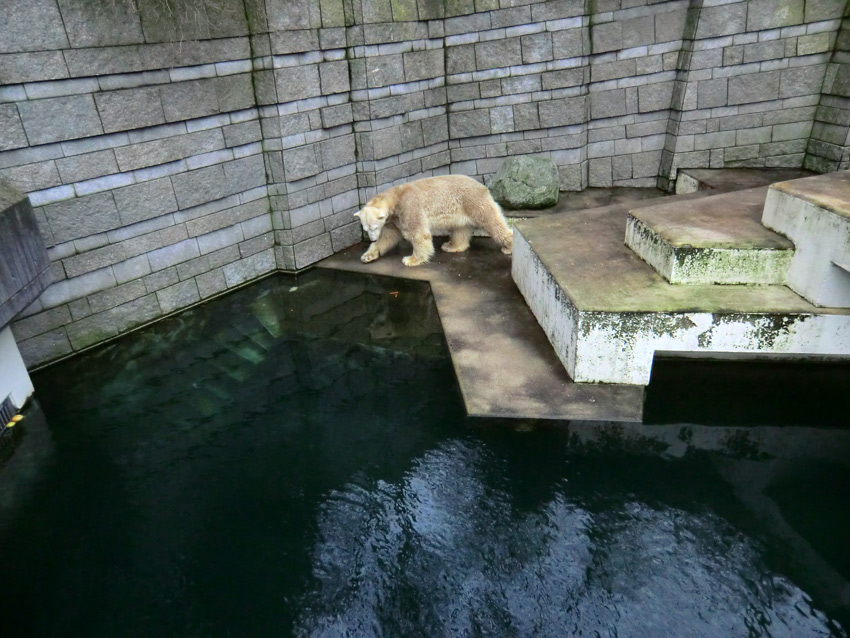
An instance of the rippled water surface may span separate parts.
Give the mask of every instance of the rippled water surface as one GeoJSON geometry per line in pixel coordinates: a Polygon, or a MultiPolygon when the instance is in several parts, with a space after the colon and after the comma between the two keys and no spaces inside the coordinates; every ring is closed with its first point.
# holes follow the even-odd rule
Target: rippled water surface
{"type": "Polygon", "coordinates": [[[428,287],[411,282],[315,271],[299,279],[274,277],[35,375],[37,399],[0,453],[0,633],[4,636],[609,636],[628,637],[843,636],[850,617],[850,467],[850,436],[840,428],[698,425],[549,424],[466,420],[428,287]]]}

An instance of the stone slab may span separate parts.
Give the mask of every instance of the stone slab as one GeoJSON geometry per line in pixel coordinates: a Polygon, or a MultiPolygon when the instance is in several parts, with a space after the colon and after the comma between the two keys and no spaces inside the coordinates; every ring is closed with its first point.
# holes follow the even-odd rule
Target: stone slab
{"type": "Polygon", "coordinates": [[[320,267],[428,281],[431,285],[467,411],[472,416],[514,418],[640,421],[642,416],[643,388],[615,385],[576,384],[571,381],[511,279],[511,259],[501,253],[498,246],[490,240],[474,238],[469,252],[451,255],[439,250],[430,264],[409,269],[400,263],[405,245],[369,265],[358,260],[368,245],[360,243],[319,263],[320,267]]]}
{"type": "MultiPolygon", "coordinates": [[[[648,384],[653,358],[658,353],[709,353],[715,356],[789,355],[799,357],[850,356],[850,313],[836,308],[817,308],[785,286],[707,285],[682,286],[670,284],[622,242],[628,206],[619,205],[521,221],[515,226],[513,277],[572,379],[583,382],[648,384]]],[[[698,194],[676,196],[676,200],[698,198],[698,194]]]]}
{"type": "Polygon", "coordinates": [[[763,187],[705,198],[661,204],[635,210],[628,215],[626,229],[626,244],[668,281],[677,284],[783,284],[794,252],[794,246],[790,241],[762,226],[761,219],[767,188],[763,187]]]}

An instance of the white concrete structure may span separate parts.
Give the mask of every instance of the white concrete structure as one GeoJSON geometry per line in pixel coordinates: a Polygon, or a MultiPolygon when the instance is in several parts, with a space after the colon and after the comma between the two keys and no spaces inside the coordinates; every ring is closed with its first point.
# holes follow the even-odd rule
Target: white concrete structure
{"type": "MultiPolygon", "coordinates": [[[[512,276],[573,382],[648,385],[654,356],[660,353],[702,353],[711,357],[780,356],[795,358],[829,358],[850,356],[850,274],[838,265],[848,263],[850,217],[840,211],[850,210],[850,174],[834,174],[784,183],[771,190],[773,201],[771,217],[794,238],[798,236],[809,246],[802,261],[794,258],[800,288],[816,290],[809,302],[786,285],[715,285],[697,281],[693,286],[670,283],[622,242],[627,211],[617,205],[519,222],[515,230],[512,276]],[[814,306],[813,300],[829,301],[834,307],[814,306]],[[833,196],[847,186],[847,198],[833,196]],[[802,199],[796,193],[810,193],[802,199]],[[812,280],[818,285],[806,288],[812,280]]],[[[753,195],[732,194],[705,197],[695,201],[677,199],[662,206],[683,206],[678,224],[695,238],[701,234],[687,227],[692,219],[710,234],[723,230],[700,216],[712,207],[727,207],[738,198],[742,207],[752,206],[753,195]]],[[[665,216],[643,215],[659,223],[665,216]]],[[[632,211],[632,218],[639,219],[643,211],[632,211]]],[[[788,241],[777,237],[777,245],[788,241]]]]}
{"type": "MultiPolygon", "coordinates": [[[[22,408],[34,390],[33,386],[19,351],[10,327],[7,326],[0,331],[0,404],[9,395],[16,408],[22,408]]],[[[5,424],[0,423],[0,429],[5,424]]]]}
{"type": "Polygon", "coordinates": [[[787,285],[817,306],[850,308],[850,171],[774,184],[769,190],[762,219],[764,225],[790,238],[797,247],[787,275],[787,285]]]}

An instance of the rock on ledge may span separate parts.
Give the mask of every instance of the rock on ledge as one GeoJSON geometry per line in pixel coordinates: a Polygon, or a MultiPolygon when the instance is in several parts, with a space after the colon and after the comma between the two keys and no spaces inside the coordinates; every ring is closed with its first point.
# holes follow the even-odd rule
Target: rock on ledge
{"type": "Polygon", "coordinates": [[[548,208],[556,205],[559,197],[559,182],[557,169],[552,160],[528,156],[520,156],[507,159],[488,185],[494,199],[506,209],[537,209],[548,208]]]}

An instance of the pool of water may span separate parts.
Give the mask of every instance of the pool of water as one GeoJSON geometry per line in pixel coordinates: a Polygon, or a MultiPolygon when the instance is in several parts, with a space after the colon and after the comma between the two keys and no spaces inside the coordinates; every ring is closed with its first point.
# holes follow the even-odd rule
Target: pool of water
{"type": "Polygon", "coordinates": [[[494,422],[466,418],[427,284],[314,270],[301,278],[273,277],[34,375],[37,398],[0,452],[0,632],[5,636],[721,636],[843,636],[850,620],[850,434],[839,427],[736,425],[494,422]]]}

